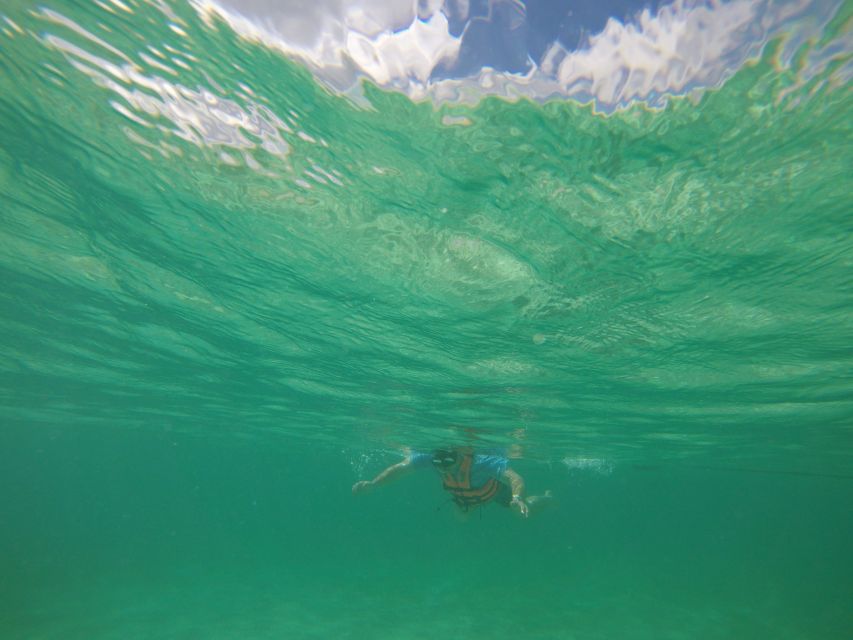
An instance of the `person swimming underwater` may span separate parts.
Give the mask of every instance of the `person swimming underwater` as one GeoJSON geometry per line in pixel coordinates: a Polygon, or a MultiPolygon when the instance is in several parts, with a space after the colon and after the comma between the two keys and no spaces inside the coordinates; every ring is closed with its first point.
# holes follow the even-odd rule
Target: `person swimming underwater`
{"type": "Polygon", "coordinates": [[[469,447],[440,448],[430,453],[412,452],[402,461],[388,467],[371,480],[363,480],[355,483],[352,488],[353,495],[364,493],[375,487],[386,484],[418,469],[431,468],[437,471],[442,480],[443,489],[448,492],[459,509],[464,512],[492,502],[512,509],[522,517],[527,518],[531,510],[539,506],[543,500],[551,498],[551,492],[547,491],[541,496],[525,496],[525,484],[523,478],[509,467],[509,460],[502,456],[477,454],[469,447]]]}

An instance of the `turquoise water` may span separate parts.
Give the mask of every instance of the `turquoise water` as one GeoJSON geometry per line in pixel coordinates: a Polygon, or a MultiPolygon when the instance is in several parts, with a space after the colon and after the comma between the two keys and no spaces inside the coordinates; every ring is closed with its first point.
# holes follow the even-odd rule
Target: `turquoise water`
{"type": "Polygon", "coordinates": [[[4,638],[655,638],[846,638],[853,627],[853,499],[853,224],[850,61],[850,3],[789,59],[781,35],[716,88],[651,109],[640,104],[608,115],[569,100],[431,105],[367,85],[356,102],[325,89],[303,67],[182,5],[47,3],[39,7],[16,0],[4,4],[0,48],[0,419],[0,635],[4,638]],[[349,488],[401,458],[402,450],[459,444],[508,452],[531,492],[554,491],[552,507],[525,521],[491,505],[461,522],[432,474],[419,474],[360,497],[349,488]]]}

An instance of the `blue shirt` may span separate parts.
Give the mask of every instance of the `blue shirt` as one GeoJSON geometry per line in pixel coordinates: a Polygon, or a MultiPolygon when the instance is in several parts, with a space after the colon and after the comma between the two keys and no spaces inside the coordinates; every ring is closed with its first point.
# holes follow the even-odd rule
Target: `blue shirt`
{"type": "MultiPolygon", "coordinates": [[[[472,464],[470,479],[472,487],[480,487],[493,478],[499,480],[508,467],[508,459],[502,456],[492,455],[474,454],[472,464]]],[[[413,468],[432,467],[433,454],[417,452],[413,452],[409,455],[408,459],[413,468]]]]}

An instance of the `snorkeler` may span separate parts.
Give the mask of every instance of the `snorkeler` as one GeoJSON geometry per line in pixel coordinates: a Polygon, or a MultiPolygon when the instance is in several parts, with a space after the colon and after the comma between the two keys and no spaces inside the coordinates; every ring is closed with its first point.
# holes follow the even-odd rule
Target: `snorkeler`
{"type": "Polygon", "coordinates": [[[525,497],[525,487],[523,477],[508,467],[508,460],[501,456],[476,454],[467,446],[448,449],[439,449],[430,454],[413,452],[402,461],[387,468],[373,479],[360,481],[353,485],[352,490],[354,494],[364,493],[376,486],[385,484],[416,469],[431,467],[436,470],[442,479],[444,490],[450,493],[454,502],[461,511],[466,512],[473,508],[492,502],[512,509],[522,517],[528,517],[531,509],[537,507],[545,500],[551,498],[551,491],[546,491],[544,495],[525,497]]]}

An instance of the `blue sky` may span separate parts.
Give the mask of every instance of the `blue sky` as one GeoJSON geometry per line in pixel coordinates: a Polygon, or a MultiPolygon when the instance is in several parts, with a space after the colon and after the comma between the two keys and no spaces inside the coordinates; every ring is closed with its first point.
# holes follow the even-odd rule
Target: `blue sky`
{"type": "MultiPolygon", "coordinates": [[[[760,55],[769,39],[785,34],[783,61],[803,43],[816,38],[845,0],[550,0],[279,0],[191,0],[202,14],[216,13],[240,34],[278,50],[306,65],[327,86],[345,93],[357,88],[359,77],[419,100],[476,102],[482,95],[525,96],[540,100],[560,95],[595,104],[608,111],[638,100],[657,107],[670,95],[683,95],[697,89],[720,85],[748,60],[760,55]]],[[[816,52],[817,65],[823,64],[824,52],[816,52]]]]}
{"type": "MultiPolygon", "coordinates": [[[[662,2],[638,0],[532,0],[523,3],[527,19],[513,29],[518,10],[516,2],[492,3],[487,0],[474,0],[470,5],[469,19],[471,23],[463,40],[458,62],[450,69],[440,69],[436,76],[452,75],[457,77],[471,74],[485,66],[517,73],[526,71],[529,67],[529,58],[537,62],[556,40],[568,49],[574,49],[583,44],[585,38],[602,30],[610,17],[626,22],[647,7],[654,13],[662,2]]],[[[456,36],[462,33],[466,20],[450,19],[450,32],[456,36]]]]}
{"type": "Polygon", "coordinates": [[[630,20],[646,7],[654,14],[663,2],[659,0],[473,0],[220,0],[219,4],[253,20],[271,25],[292,39],[310,38],[313,33],[334,28],[330,18],[343,15],[348,8],[363,7],[378,21],[386,20],[386,26],[393,30],[407,25],[402,15],[413,16],[415,9],[424,18],[440,5],[448,20],[448,32],[455,37],[463,36],[459,55],[453,64],[438,65],[433,77],[461,77],[475,73],[484,66],[514,73],[522,73],[530,67],[530,59],[537,63],[553,42],[559,42],[569,50],[583,44],[588,35],[600,32],[611,17],[624,21],[630,20]]]}

